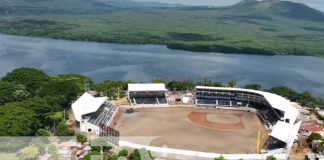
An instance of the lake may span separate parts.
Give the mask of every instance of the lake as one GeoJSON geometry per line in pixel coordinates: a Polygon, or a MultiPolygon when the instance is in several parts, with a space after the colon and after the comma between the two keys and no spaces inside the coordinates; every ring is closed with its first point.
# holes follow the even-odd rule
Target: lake
{"type": "Polygon", "coordinates": [[[79,73],[89,76],[99,82],[107,79],[118,80],[149,81],[153,78],[182,79],[190,79],[197,81],[207,78],[213,80],[219,81],[236,80],[239,87],[248,83],[259,83],[265,88],[281,85],[290,87],[300,91],[307,90],[324,97],[324,58],[300,56],[272,56],[233,54],[211,53],[201,53],[168,49],[166,46],[152,45],[134,45],[71,41],[29,37],[15,36],[0,34],[0,78],[8,72],[17,67],[32,67],[44,70],[49,74],[79,73]]]}

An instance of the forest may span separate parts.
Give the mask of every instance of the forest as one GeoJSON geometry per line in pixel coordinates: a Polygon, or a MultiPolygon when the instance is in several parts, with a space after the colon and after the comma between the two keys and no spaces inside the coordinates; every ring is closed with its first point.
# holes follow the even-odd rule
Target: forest
{"type": "Polygon", "coordinates": [[[28,36],[45,37],[59,39],[90,41],[109,43],[136,44],[152,44],[165,45],[169,48],[199,52],[214,52],[231,53],[277,55],[299,55],[324,56],[324,48],[322,44],[324,35],[324,14],[321,12],[302,4],[285,1],[266,1],[246,0],[231,6],[220,8],[196,7],[170,7],[163,8],[141,7],[120,7],[104,5],[83,4],[88,1],[81,1],[82,3],[77,3],[77,0],[71,1],[68,4],[61,0],[49,1],[39,1],[39,3],[18,3],[24,0],[17,0],[17,3],[8,6],[0,4],[0,32],[7,34],[28,36]],[[258,6],[269,6],[265,8],[258,6]],[[54,5],[59,7],[51,7],[54,5]]]}

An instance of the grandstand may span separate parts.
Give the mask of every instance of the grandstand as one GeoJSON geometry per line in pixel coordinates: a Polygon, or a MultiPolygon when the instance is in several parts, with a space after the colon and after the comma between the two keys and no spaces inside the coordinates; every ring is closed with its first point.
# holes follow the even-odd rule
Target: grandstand
{"type": "Polygon", "coordinates": [[[166,94],[167,89],[165,88],[165,84],[159,83],[149,83],[145,84],[128,84],[128,89],[127,94],[129,101],[131,105],[152,105],[167,106],[168,104],[166,94]]]}
{"type": "Polygon", "coordinates": [[[196,90],[195,94],[196,98],[195,102],[197,106],[224,107],[229,107],[256,111],[266,124],[270,128],[271,132],[270,136],[264,147],[264,152],[269,153],[289,153],[291,147],[298,133],[301,122],[296,120],[299,113],[292,105],[290,101],[278,95],[266,92],[254,90],[237,88],[213,87],[200,86],[196,86],[196,90]]]}
{"type": "Polygon", "coordinates": [[[81,132],[92,132],[98,134],[100,130],[100,126],[109,126],[118,109],[115,105],[108,101],[107,102],[107,97],[94,97],[88,93],[86,92],[78,99],[72,104],[72,108],[75,119],[77,122],[77,127],[79,127],[81,132]]]}

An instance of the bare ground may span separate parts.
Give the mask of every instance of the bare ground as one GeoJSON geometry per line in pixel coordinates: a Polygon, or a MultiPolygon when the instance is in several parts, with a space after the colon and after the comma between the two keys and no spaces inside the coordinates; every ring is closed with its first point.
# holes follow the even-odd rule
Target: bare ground
{"type": "Polygon", "coordinates": [[[196,108],[180,107],[178,108],[156,108],[136,109],[136,113],[129,114],[123,113],[115,128],[120,131],[121,136],[156,136],[149,145],[161,147],[165,146],[172,148],[210,152],[223,153],[255,153],[257,140],[257,134],[258,130],[261,130],[263,142],[268,138],[268,133],[256,114],[252,112],[228,110],[212,109],[196,108]],[[207,119],[208,115],[220,116],[217,118],[213,117],[211,123],[224,125],[224,123],[228,125],[227,128],[220,128],[216,125],[207,126],[198,123],[187,117],[193,113],[201,113],[200,117],[207,119]],[[231,128],[230,126],[238,123],[244,126],[239,128],[231,128]],[[218,118],[220,122],[215,122],[218,118]],[[223,122],[224,118],[227,122],[223,122]]]}

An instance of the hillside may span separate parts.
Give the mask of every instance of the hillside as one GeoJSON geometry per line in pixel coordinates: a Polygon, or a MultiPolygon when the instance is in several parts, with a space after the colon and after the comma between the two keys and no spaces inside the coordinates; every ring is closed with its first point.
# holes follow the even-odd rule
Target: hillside
{"type": "Polygon", "coordinates": [[[81,8],[108,7],[108,5],[104,3],[92,0],[3,0],[1,1],[0,2],[0,6],[12,6],[31,7],[35,7],[54,8],[56,9],[61,8],[65,8],[69,9],[76,8],[81,8]]]}
{"type": "MultiPolygon", "coordinates": [[[[21,7],[0,7],[0,28],[0,32],[9,34],[59,38],[73,40],[80,40],[106,42],[140,44],[159,44],[166,45],[172,49],[178,49],[196,51],[234,53],[261,54],[303,55],[324,56],[324,47],[322,43],[324,40],[324,14],[303,4],[285,1],[271,0],[264,1],[250,0],[245,0],[232,6],[220,8],[194,7],[162,8],[130,7],[114,7],[105,0],[101,0],[100,4],[104,2],[107,6],[101,8],[91,7],[82,10],[58,8],[52,9],[21,7]]],[[[83,6],[90,5],[88,0],[83,6]]]]}
{"type": "Polygon", "coordinates": [[[25,7],[36,7],[51,8],[56,9],[67,8],[65,9],[71,8],[69,9],[76,8],[87,8],[87,9],[91,8],[98,9],[96,8],[117,7],[169,7],[178,7],[181,5],[175,5],[163,3],[153,2],[136,2],[129,0],[3,0],[1,1],[0,2],[0,6],[4,7],[4,6],[8,7],[6,6],[18,7],[16,6],[25,7]]]}
{"type": "Polygon", "coordinates": [[[244,0],[232,6],[226,8],[226,11],[233,13],[242,14],[242,13],[246,14],[271,15],[275,15],[284,17],[289,18],[307,20],[315,21],[324,22],[324,15],[323,13],[308,6],[300,3],[296,3],[288,1],[272,0],[256,1],[258,0],[244,0]]]}

